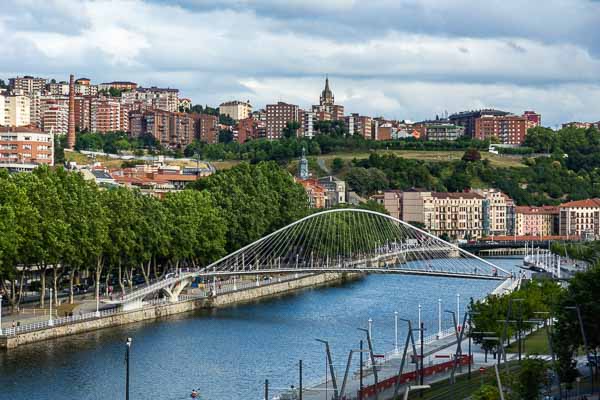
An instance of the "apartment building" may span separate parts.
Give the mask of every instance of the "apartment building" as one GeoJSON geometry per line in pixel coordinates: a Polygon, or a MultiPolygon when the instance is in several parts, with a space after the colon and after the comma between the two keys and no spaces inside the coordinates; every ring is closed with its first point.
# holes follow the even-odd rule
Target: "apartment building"
{"type": "Polygon", "coordinates": [[[62,97],[47,97],[41,100],[39,122],[37,126],[41,128],[44,132],[49,133],[51,132],[60,135],[66,135],[68,132],[69,113],[68,98],[62,97]]]}
{"type": "Polygon", "coordinates": [[[243,119],[239,120],[236,127],[237,133],[237,141],[241,144],[245,142],[249,139],[253,139],[257,137],[257,129],[259,122],[250,117],[243,119]]]}
{"type": "Polygon", "coordinates": [[[91,100],[90,117],[90,130],[95,133],[97,132],[101,133],[118,131],[121,130],[121,105],[118,99],[108,98],[95,98],[91,100]]]}
{"type": "Polygon", "coordinates": [[[266,107],[266,137],[269,139],[278,139],[282,137],[283,130],[284,130],[289,122],[299,122],[299,106],[282,102],[278,102],[277,104],[268,104],[266,107]]]}
{"type": "Polygon", "coordinates": [[[91,105],[94,98],[87,96],[83,97],[76,97],[74,101],[75,101],[75,106],[74,110],[75,118],[75,126],[78,131],[91,131],[91,105]]]}
{"type": "Polygon", "coordinates": [[[496,189],[476,189],[472,191],[480,195],[485,199],[482,204],[483,208],[482,213],[482,226],[484,235],[508,235],[514,233],[514,225],[515,220],[514,209],[515,205],[513,200],[507,195],[496,189]]]}
{"type": "Polygon", "coordinates": [[[10,95],[5,97],[4,98],[4,115],[5,113],[4,125],[17,127],[30,125],[31,121],[30,117],[31,113],[31,101],[28,95],[10,95]]]}
{"type": "Polygon", "coordinates": [[[129,122],[130,133],[132,137],[138,137],[144,135],[149,135],[155,138],[161,145],[173,148],[183,148],[192,143],[194,139],[198,137],[198,115],[177,112],[173,113],[160,110],[143,111],[135,110],[129,113],[129,122]]]}
{"type": "Polygon", "coordinates": [[[198,120],[198,128],[199,140],[208,143],[213,144],[218,143],[219,128],[218,127],[218,117],[213,115],[203,114],[198,114],[194,117],[198,120]]]}
{"type": "Polygon", "coordinates": [[[497,138],[501,144],[514,145],[521,145],[524,141],[530,124],[526,117],[513,115],[498,116],[485,115],[475,120],[475,129],[474,138],[481,140],[497,138]]]}
{"type": "Polygon", "coordinates": [[[518,236],[545,236],[556,235],[558,232],[559,220],[559,207],[553,206],[517,206],[515,209],[515,234],[518,236]]]}
{"type": "Polygon", "coordinates": [[[314,208],[326,208],[326,189],[315,179],[311,178],[305,179],[301,179],[295,178],[297,182],[301,184],[305,190],[309,201],[309,207],[314,208]]]}
{"type": "Polygon", "coordinates": [[[16,94],[29,95],[36,93],[40,93],[45,90],[46,82],[45,78],[38,78],[31,76],[22,76],[24,77],[9,78],[9,87],[12,92],[16,94]]]}
{"type": "Polygon", "coordinates": [[[574,201],[564,203],[559,206],[559,232],[561,236],[578,236],[587,239],[596,239],[600,238],[600,198],[589,199],[574,201]]]}
{"type": "Polygon", "coordinates": [[[235,100],[222,103],[219,106],[219,113],[227,116],[237,121],[250,117],[252,113],[252,106],[249,101],[241,101],[235,100]]]}
{"type": "Polygon", "coordinates": [[[422,224],[425,229],[438,236],[446,236],[451,239],[476,239],[483,236],[483,205],[484,197],[474,192],[465,193],[432,192],[424,191],[405,191],[402,196],[402,213],[404,221],[422,224]]]}
{"type": "Polygon", "coordinates": [[[6,120],[6,105],[5,96],[1,94],[0,95],[0,126],[2,126],[7,125],[6,120]]]}
{"type": "Polygon", "coordinates": [[[474,138],[476,129],[475,124],[477,119],[483,116],[505,116],[509,114],[508,112],[499,110],[491,109],[481,109],[483,110],[466,111],[453,114],[448,117],[449,122],[459,126],[463,126],[465,129],[465,134],[467,137],[474,138]]]}
{"type": "Polygon", "coordinates": [[[314,137],[316,132],[314,125],[316,121],[317,123],[318,118],[315,112],[309,111],[300,110],[299,115],[300,129],[299,136],[310,138],[314,137]]]}
{"type": "Polygon", "coordinates": [[[387,190],[382,193],[381,198],[378,202],[384,206],[389,215],[395,218],[401,219],[403,218],[402,213],[403,212],[402,207],[403,192],[399,190],[387,190]]]}
{"type": "Polygon", "coordinates": [[[138,85],[138,84],[134,82],[124,81],[114,81],[112,82],[102,83],[98,85],[98,89],[103,91],[107,91],[113,88],[118,90],[122,90],[126,91],[133,90],[137,89],[138,85]]]}
{"type": "Polygon", "coordinates": [[[141,102],[145,103],[147,107],[172,112],[177,112],[179,106],[178,89],[150,87],[151,88],[139,88],[126,91],[121,94],[122,103],[130,103],[141,102]]]}
{"type": "Polygon", "coordinates": [[[345,181],[339,179],[333,176],[326,176],[318,179],[318,184],[325,188],[325,208],[334,207],[338,205],[346,203],[346,185],[345,181]]]}
{"type": "Polygon", "coordinates": [[[434,141],[452,141],[456,140],[464,135],[465,131],[464,127],[449,123],[424,123],[422,132],[425,137],[429,140],[434,141]]]}
{"type": "Polygon", "coordinates": [[[46,133],[37,128],[28,126],[22,127],[0,127],[0,167],[10,167],[15,164],[41,164],[54,165],[54,135],[50,133],[46,133]]]}
{"type": "Polygon", "coordinates": [[[367,116],[361,116],[356,113],[351,114],[351,115],[344,118],[349,135],[360,135],[367,139],[372,139],[372,118],[367,116]]]}

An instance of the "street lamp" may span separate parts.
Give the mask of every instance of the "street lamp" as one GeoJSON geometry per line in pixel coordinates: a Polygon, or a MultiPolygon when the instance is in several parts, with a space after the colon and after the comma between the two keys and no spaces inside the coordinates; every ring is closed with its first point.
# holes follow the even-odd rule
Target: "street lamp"
{"type": "Polygon", "coordinates": [[[442,335],[442,301],[440,297],[438,300],[438,339],[440,339],[442,335]]]}
{"type": "MultiPolygon", "coordinates": [[[[576,311],[579,324],[586,353],[588,360],[588,364],[590,369],[591,383],[591,393],[594,394],[594,376],[593,365],[590,359],[590,355],[587,338],[584,328],[581,313],[580,307],[578,304],[574,306],[568,306],[564,309],[574,310],[576,311]]],[[[597,359],[593,361],[597,362],[597,359]]]]}
{"type": "Polygon", "coordinates": [[[2,315],[2,296],[0,293],[0,335],[2,335],[2,323],[1,319],[2,315]]]}
{"type": "Polygon", "coordinates": [[[373,321],[370,317],[368,320],[368,327],[369,335],[372,339],[372,325],[373,321]]]}
{"type": "Polygon", "coordinates": [[[54,325],[52,317],[52,309],[53,293],[52,295],[53,290],[54,289],[50,288],[49,293],[50,293],[49,306],[49,319],[48,324],[49,326],[53,326],[54,325]]]}
{"type": "Polygon", "coordinates": [[[126,353],[125,357],[126,365],[126,379],[125,400],[129,400],[129,396],[130,376],[130,351],[132,340],[132,338],[128,338],[126,344],[126,353]]]}
{"type": "Polygon", "coordinates": [[[315,340],[325,345],[326,353],[326,380],[325,385],[326,383],[325,389],[326,399],[327,397],[327,367],[328,365],[331,376],[334,393],[334,400],[338,400],[338,391],[335,373],[332,360],[330,349],[328,341],[316,338],[315,340]]]}
{"type": "MultiPolygon", "coordinates": [[[[396,311],[394,312],[395,326],[395,353],[397,354],[399,350],[398,347],[398,312],[396,311]]],[[[1,305],[1,296],[0,298],[0,307],[1,305]]],[[[1,318],[0,321],[1,323],[1,318]]],[[[1,330],[0,332],[1,334],[1,330]]]]}
{"type": "Polygon", "coordinates": [[[460,318],[460,294],[458,293],[456,294],[457,304],[457,310],[456,314],[457,318],[460,318]]]}

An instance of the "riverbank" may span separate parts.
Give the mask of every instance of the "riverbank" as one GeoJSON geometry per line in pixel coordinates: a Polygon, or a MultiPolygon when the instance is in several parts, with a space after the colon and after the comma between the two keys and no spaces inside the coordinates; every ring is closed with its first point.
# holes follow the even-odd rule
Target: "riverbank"
{"type": "Polygon", "coordinates": [[[12,349],[22,345],[98,330],[144,321],[161,319],[169,316],[203,309],[222,308],[246,303],[268,298],[281,296],[304,289],[343,283],[350,280],[359,279],[363,274],[351,274],[326,273],[320,274],[300,276],[280,281],[273,281],[255,286],[241,288],[209,297],[200,297],[182,296],[183,300],[176,302],[156,302],[152,304],[148,304],[138,310],[103,312],[98,316],[72,320],[66,323],[56,320],[53,326],[44,325],[39,328],[0,337],[0,349],[12,349]]]}

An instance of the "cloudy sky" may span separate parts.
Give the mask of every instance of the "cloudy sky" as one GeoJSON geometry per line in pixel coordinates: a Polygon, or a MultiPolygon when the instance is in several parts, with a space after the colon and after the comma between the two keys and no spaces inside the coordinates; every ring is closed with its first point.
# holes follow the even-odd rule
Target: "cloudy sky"
{"type": "Polygon", "coordinates": [[[215,105],[230,99],[250,100],[256,107],[280,100],[306,107],[317,102],[325,74],[329,75],[336,102],[345,105],[347,111],[392,118],[418,120],[444,113],[490,106],[518,113],[530,108],[542,113],[544,125],[552,126],[568,120],[600,120],[600,0],[285,0],[142,0],[88,1],[58,0],[2,0],[0,19],[0,78],[29,74],[65,80],[70,73],[91,78],[95,83],[112,80],[132,80],[144,85],[177,87],[195,103],[215,105]]]}

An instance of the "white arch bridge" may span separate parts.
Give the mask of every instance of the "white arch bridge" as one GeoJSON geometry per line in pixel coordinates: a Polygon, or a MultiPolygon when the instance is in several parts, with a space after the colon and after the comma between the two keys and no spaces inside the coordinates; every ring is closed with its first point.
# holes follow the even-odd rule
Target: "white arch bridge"
{"type": "Polygon", "coordinates": [[[358,209],[332,209],[309,215],[262,238],[204,267],[191,272],[183,272],[129,293],[116,300],[108,301],[128,309],[140,307],[145,299],[156,296],[161,292],[172,301],[177,301],[182,291],[198,277],[224,277],[233,276],[336,272],[343,273],[370,273],[403,274],[450,277],[468,279],[507,280],[511,273],[425,231],[396,218],[370,210],[358,209]]]}

